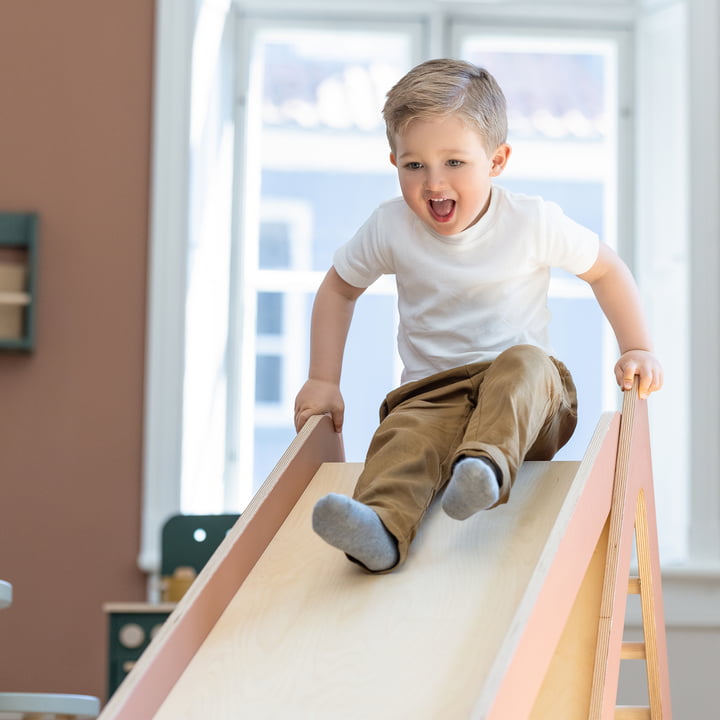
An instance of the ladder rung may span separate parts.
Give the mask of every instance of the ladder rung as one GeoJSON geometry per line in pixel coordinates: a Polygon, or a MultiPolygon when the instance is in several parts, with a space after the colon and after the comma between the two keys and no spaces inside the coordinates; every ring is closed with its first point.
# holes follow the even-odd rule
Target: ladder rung
{"type": "Polygon", "coordinates": [[[640,578],[631,576],[628,581],[628,594],[640,595],[641,590],[641,585],[640,578]]]}
{"type": "Polygon", "coordinates": [[[621,648],[621,659],[645,659],[646,655],[644,642],[623,642],[621,648]]]}
{"type": "Polygon", "coordinates": [[[651,712],[649,707],[633,706],[618,706],[615,711],[615,720],[651,720],[651,712]]]}

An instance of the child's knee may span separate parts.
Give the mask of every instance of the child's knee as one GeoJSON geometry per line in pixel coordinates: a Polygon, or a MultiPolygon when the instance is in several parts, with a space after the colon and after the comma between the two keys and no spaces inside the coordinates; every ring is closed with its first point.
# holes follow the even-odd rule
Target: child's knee
{"type": "Polygon", "coordinates": [[[514,346],[504,351],[497,357],[493,363],[495,367],[502,367],[514,372],[521,372],[529,370],[536,370],[552,364],[549,355],[543,350],[537,346],[526,344],[514,346]]]}

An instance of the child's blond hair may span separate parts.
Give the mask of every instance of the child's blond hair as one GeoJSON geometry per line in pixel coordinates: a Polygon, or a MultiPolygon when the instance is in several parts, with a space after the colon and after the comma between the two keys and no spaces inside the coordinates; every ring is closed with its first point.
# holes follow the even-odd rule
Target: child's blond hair
{"type": "Polygon", "coordinates": [[[393,86],[388,93],[383,112],[390,147],[395,152],[395,139],[413,119],[425,119],[456,114],[481,134],[487,152],[491,153],[507,140],[507,113],[505,96],[493,76],[486,70],[464,61],[452,59],[433,59],[418,65],[393,86]]]}

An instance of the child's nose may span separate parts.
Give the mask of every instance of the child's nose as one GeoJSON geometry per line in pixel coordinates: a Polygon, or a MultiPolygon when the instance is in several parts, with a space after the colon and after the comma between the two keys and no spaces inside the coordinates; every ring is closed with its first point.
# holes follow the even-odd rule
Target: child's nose
{"type": "Polygon", "coordinates": [[[427,190],[432,191],[437,191],[443,189],[445,185],[444,173],[440,170],[429,169],[426,174],[425,183],[427,190]]]}

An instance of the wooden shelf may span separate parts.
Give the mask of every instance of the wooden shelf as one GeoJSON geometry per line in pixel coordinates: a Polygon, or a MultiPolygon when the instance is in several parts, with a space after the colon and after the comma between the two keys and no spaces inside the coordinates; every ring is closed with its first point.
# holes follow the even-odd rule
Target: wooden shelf
{"type": "Polygon", "coordinates": [[[38,217],[36,213],[0,213],[0,350],[21,351],[32,351],[35,345],[35,326],[37,279],[38,217]]]}
{"type": "Polygon", "coordinates": [[[0,291],[0,305],[28,305],[31,301],[31,297],[29,293],[21,292],[17,291],[13,292],[7,291],[0,291]]]}

